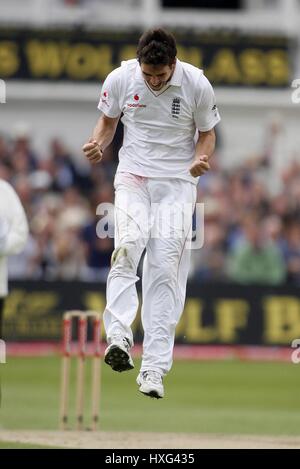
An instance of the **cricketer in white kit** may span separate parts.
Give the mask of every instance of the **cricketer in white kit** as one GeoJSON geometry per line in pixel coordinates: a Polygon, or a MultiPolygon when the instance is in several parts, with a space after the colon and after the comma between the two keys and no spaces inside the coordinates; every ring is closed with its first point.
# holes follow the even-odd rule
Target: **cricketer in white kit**
{"type": "Polygon", "coordinates": [[[136,59],[125,61],[106,78],[102,88],[99,108],[101,115],[89,142],[84,145],[83,151],[92,164],[101,161],[103,152],[112,141],[120,115],[124,128],[124,141],[119,153],[119,163],[114,183],[115,189],[115,248],[112,258],[112,264],[107,283],[107,302],[103,317],[108,343],[104,359],[115,371],[125,371],[135,367],[129,352],[133,342],[131,327],[138,309],[138,299],[136,290],[137,268],[143,252],[146,248],[143,266],[142,287],[143,300],[141,313],[144,332],[142,363],[137,382],[142,393],[151,397],[160,398],[164,396],[163,378],[171,368],[175,333],[175,329],[184,307],[189,266],[192,217],[196,201],[196,187],[200,176],[210,169],[208,160],[214,152],[215,142],[214,127],[220,120],[213,90],[211,85],[201,70],[176,58],[177,51],[174,36],[161,28],[144,32],[139,41],[136,59]]]}
{"type": "Polygon", "coordinates": [[[29,229],[28,226],[27,218],[20,200],[14,189],[7,181],[0,179],[0,339],[3,338],[2,328],[3,318],[4,302],[5,298],[8,294],[8,280],[7,257],[21,252],[27,241],[29,229]]]}

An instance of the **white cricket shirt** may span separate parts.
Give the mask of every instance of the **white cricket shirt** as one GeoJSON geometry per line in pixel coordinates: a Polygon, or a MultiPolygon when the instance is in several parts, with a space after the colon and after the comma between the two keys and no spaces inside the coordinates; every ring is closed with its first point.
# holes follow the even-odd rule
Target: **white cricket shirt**
{"type": "Polygon", "coordinates": [[[190,175],[189,170],[195,155],[195,133],[197,129],[201,131],[210,131],[220,120],[213,89],[201,70],[187,63],[182,62],[177,59],[175,69],[171,80],[163,90],[157,92],[150,89],[144,80],[139,63],[136,58],[122,63],[121,67],[117,68],[108,75],[102,87],[100,101],[98,107],[106,116],[113,118],[123,113],[122,121],[124,125],[124,141],[119,153],[119,163],[117,172],[129,172],[140,176],[178,178],[197,184],[198,180],[190,175]]]}

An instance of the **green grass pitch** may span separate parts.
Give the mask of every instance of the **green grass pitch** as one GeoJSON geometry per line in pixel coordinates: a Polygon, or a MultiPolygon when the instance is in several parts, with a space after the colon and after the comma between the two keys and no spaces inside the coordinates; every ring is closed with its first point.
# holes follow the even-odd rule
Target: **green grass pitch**
{"type": "Polygon", "coordinates": [[[0,449],[11,449],[15,450],[16,449],[63,449],[59,447],[45,446],[36,445],[31,444],[8,442],[0,441],[0,449]]]}
{"type": "MultiPolygon", "coordinates": [[[[100,429],[107,431],[136,431],[243,434],[300,435],[300,365],[289,363],[262,363],[231,361],[215,362],[175,361],[172,370],[165,380],[166,398],[159,400],[152,400],[139,393],[135,381],[139,363],[136,363],[136,370],[124,373],[113,372],[107,365],[102,364],[102,380],[100,410],[100,429]]],[[[0,429],[58,429],[59,390],[60,382],[60,358],[56,356],[35,358],[8,358],[7,363],[0,365],[2,396],[0,415],[0,429]]],[[[90,369],[88,365],[86,376],[86,416],[89,416],[90,378],[90,369]]],[[[75,402],[74,389],[75,377],[73,376],[71,407],[74,415],[75,402]]],[[[75,375],[75,361],[71,367],[75,375]]]]}

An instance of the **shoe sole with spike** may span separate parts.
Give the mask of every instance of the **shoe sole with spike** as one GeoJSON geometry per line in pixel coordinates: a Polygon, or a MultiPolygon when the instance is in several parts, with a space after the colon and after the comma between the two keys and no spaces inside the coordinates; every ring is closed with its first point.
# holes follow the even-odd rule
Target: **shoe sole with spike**
{"type": "Polygon", "coordinates": [[[134,368],[134,364],[131,357],[129,353],[117,345],[112,344],[106,349],[105,354],[104,361],[115,371],[121,372],[130,370],[134,368]]]}

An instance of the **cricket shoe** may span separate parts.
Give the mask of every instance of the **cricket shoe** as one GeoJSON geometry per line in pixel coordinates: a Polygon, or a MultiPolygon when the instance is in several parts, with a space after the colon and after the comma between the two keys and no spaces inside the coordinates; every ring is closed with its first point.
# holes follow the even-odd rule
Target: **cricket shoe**
{"type": "Polygon", "coordinates": [[[130,348],[130,343],[128,339],[124,337],[120,334],[118,334],[111,337],[109,346],[106,348],[104,356],[104,361],[115,371],[121,372],[129,370],[134,368],[134,364],[129,352],[130,348]]]}
{"type": "Polygon", "coordinates": [[[138,376],[136,381],[139,387],[139,391],[144,394],[152,398],[160,399],[164,397],[164,389],[162,381],[162,376],[158,372],[150,370],[142,371],[138,376]]]}

